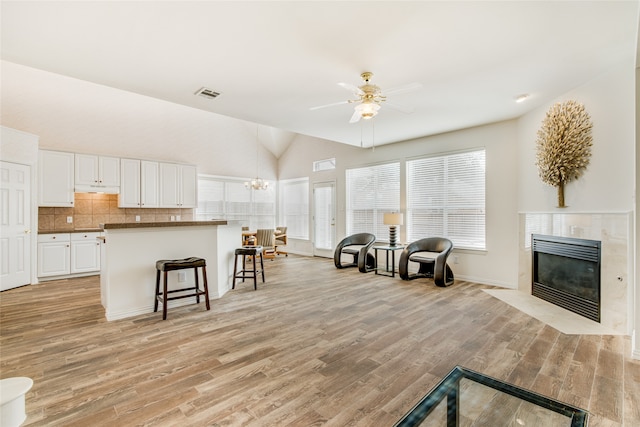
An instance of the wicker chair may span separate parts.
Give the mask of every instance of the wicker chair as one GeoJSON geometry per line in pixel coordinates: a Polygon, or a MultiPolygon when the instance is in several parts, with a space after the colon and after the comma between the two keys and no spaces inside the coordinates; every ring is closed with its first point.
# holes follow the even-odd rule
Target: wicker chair
{"type": "Polygon", "coordinates": [[[276,254],[275,249],[275,229],[258,229],[256,233],[256,245],[263,247],[263,258],[268,259],[274,259],[276,254]]]}
{"type": "Polygon", "coordinates": [[[287,245],[287,227],[279,227],[276,229],[275,240],[275,249],[276,255],[285,254],[283,255],[288,256],[288,252],[282,249],[282,247],[287,245]]]}

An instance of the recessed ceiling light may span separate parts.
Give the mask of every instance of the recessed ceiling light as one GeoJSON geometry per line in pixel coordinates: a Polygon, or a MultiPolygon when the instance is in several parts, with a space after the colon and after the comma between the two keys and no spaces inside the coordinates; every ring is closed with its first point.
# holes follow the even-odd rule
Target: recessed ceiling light
{"type": "Polygon", "coordinates": [[[515,101],[518,103],[524,102],[526,100],[532,95],[528,94],[522,94],[515,97],[515,101]]]}

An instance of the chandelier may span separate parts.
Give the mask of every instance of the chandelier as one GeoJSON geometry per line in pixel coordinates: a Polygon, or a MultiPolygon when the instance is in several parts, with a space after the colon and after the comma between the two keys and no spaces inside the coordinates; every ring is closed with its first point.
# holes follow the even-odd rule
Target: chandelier
{"type": "Polygon", "coordinates": [[[257,177],[250,180],[252,181],[247,181],[244,183],[246,188],[250,189],[259,190],[265,190],[267,189],[269,185],[268,181],[263,180],[262,178],[257,177]]]}
{"type": "Polygon", "coordinates": [[[249,181],[245,181],[244,184],[247,189],[260,190],[267,190],[269,186],[269,182],[259,177],[258,171],[259,163],[259,155],[258,153],[259,149],[258,126],[256,124],[256,177],[249,181]]]}

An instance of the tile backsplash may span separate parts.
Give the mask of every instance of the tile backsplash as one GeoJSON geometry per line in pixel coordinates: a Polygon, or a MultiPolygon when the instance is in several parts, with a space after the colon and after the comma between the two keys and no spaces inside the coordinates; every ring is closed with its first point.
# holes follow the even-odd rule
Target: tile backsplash
{"type": "Polygon", "coordinates": [[[70,231],[75,229],[98,228],[101,223],[113,223],[136,222],[136,216],[140,216],[140,222],[161,222],[170,221],[171,216],[178,217],[183,221],[190,221],[194,219],[196,209],[164,208],[118,208],[118,194],[79,193],[75,193],[74,207],[38,207],[38,231],[70,231]],[[73,223],[67,223],[67,217],[72,217],[73,223]]]}

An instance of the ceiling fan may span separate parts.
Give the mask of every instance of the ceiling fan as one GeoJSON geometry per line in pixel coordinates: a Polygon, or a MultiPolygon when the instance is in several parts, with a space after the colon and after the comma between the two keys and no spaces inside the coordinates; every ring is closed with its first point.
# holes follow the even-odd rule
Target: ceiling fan
{"type": "Polygon", "coordinates": [[[358,98],[309,108],[315,110],[345,104],[357,104],[354,109],[354,112],[349,122],[352,123],[358,122],[361,118],[367,120],[372,118],[377,114],[381,107],[381,103],[385,101],[385,105],[402,112],[410,113],[414,110],[387,101],[387,96],[389,95],[407,92],[419,89],[423,86],[418,83],[413,83],[384,92],[376,85],[369,82],[374,73],[368,72],[364,72],[360,75],[365,84],[360,86],[356,86],[346,83],[338,83],[338,85],[352,92],[358,98]]]}

